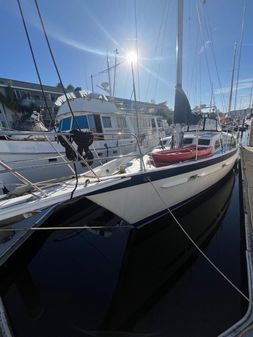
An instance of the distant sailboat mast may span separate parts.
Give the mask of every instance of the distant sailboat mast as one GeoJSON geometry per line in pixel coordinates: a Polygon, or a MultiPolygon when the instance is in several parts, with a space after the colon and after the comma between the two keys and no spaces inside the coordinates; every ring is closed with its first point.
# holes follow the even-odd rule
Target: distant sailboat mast
{"type": "Polygon", "coordinates": [[[234,79],[235,66],[236,56],[237,46],[237,42],[235,41],[234,49],[233,64],[232,75],[231,79],[230,92],[229,101],[228,110],[228,114],[229,114],[231,110],[232,100],[233,93],[234,79]]]}

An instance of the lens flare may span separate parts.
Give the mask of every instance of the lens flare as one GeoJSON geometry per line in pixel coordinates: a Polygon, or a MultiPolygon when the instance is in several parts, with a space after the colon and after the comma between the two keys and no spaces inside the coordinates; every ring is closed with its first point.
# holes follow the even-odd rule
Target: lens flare
{"type": "Polygon", "coordinates": [[[127,59],[129,63],[136,63],[137,61],[137,54],[134,52],[132,51],[127,54],[127,59]]]}

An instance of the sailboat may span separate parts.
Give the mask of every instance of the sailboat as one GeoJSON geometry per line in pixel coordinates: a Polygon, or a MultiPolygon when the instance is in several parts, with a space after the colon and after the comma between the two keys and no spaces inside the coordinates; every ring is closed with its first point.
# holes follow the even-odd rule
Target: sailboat
{"type": "Polygon", "coordinates": [[[221,181],[233,168],[238,158],[239,149],[236,138],[232,135],[221,130],[218,117],[212,112],[203,116],[193,114],[191,110],[190,105],[182,86],[182,53],[183,31],[183,0],[178,0],[178,21],[176,54],[177,60],[177,80],[175,94],[175,102],[174,121],[178,126],[178,135],[183,135],[180,140],[181,151],[183,146],[195,146],[195,156],[182,161],[178,160],[176,163],[161,167],[153,166],[151,161],[146,156],[142,159],[142,163],[146,162],[147,165],[138,170],[141,165],[141,159],[136,159],[127,166],[124,177],[129,179],[118,184],[108,188],[88,193],[86,197],[96,203],[110,210],[127,221],[132,224],[141,225],[153,220],[171,210],[177,208],[200,195],[206,190],[221,181]],[[208,149],[204,156],[198,156],[198,152],[202,149],[208,149]],[[187,132],[182,132],[182,125],[186,126],[187,132]]]}
{"type": "Polygon", "coordinates": [[[104,207],[120,217],[127,222],[139,227],[175,209],[199,196],[204,192],[218,183],[232,170],[238,158],[239,148],[236,139],[233,135],[224,132],[220,129],[218,118],[214,118],[214,114],[200,115],[194,115],[191,111],[189,102],[182,88],[182,43],[183,21],[183,0],[178,0],[178,27],[177,50],[177,82],[175,94],[175,122],[180,126],[187,126],[187,132],[182,133],[183,127],[178,131],[179,135],[183,135],[180,140],[180,146],[196,145],[196,149],[203,146],[211,149],[208,156],[198,157],[198,150],[193,158],[160,167],[153,165],[149,154],[144,155],[140,154],[132,159],[119,157],[118,161],[113,161],[88,172],[73,179],[62,181],[54,181],[52,185],[28,186],[33,189],[32,194],[27,194],[8,200],[8,193],[0,202],[0,220],[20,214],[30,212],[35,212],[41,209],[64,202],[73,203],[81,198],[87,198],[95,203],[104,207]]]}

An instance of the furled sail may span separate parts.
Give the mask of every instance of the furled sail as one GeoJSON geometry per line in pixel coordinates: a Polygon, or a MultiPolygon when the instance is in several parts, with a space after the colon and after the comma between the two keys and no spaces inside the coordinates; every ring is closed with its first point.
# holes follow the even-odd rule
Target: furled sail
{"type": "Polygon", "coordinates": [[[199,122],[200,118],[201,120],[201,115],[197,115],[193,113],[192,113],[189,101],[181,86],[176,86],[175,99],[174,120],[175,125],[176,124],[195,125],[199,122]]]}

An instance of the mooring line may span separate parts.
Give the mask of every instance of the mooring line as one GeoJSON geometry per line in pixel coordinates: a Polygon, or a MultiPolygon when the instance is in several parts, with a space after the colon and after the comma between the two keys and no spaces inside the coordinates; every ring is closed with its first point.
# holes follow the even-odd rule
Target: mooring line
{"type": "Polygon", "coordinates": [[[251,299],[240,290],[224,273],[216,266],[214,262],[212,262],[210,258],[205,254],[197,244],[186,231],[182,226],[173,213],[167,206],[165,202],[162,198],[159,192],[150,179],[151,178],[148,179],[161,201],[166,207],[172,217],[177,224],[190,241],[199,252],[209,263],[231,286],[243,297],[250,303],[252,304],[253,303],[251,299]]]}

